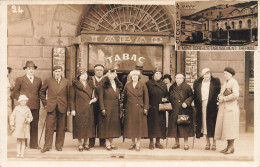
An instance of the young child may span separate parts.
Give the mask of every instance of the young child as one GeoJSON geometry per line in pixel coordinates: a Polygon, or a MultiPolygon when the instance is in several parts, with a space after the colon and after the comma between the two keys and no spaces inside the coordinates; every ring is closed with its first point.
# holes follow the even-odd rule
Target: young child
{"type": "Polygon", "coordinates": [[[15,107],[13,113],[11,114],[10,121],[11,130],[13,131],[12,136],[17,138],[17,157],[24,157],[25,144],[25,140],[30,137],[30,123],[33,119],[31,112],[29,108],[26,104],[28,100],[29,99],[25,96],[27,95],[20,95],[18,100],[19,104],[19,105],[15,107]]]}

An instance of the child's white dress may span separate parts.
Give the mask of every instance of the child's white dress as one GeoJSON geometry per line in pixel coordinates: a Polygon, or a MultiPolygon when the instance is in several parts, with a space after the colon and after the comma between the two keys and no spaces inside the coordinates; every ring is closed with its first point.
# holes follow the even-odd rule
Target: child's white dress
{"type": "Polygon", "coordinates": [[[10,121],[10,125],[14,125],[15,129],[12,134],[13,137],[20,138],[30,138],[30,123],[33,119],[30,109],[26,106],[22,106],[18,105],[19,106],[16,106],[12,114],[11,113],[10,121]]]}

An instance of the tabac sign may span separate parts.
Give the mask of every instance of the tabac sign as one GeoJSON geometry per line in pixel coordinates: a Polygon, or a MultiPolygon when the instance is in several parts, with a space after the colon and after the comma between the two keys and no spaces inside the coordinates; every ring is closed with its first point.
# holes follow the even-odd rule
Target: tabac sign
{"type": "Polygon", "coordinates": [[[94,43],[109,43],[128,44],[168,44],[170,40],[168,39],[171,39],[167,36],[147,36],[129,35],[110,35],[88,34],[83,34],[85,35],[81,35],[81,42],[94,43]]]}
{"type": "Polygon", "coordinates": [[[119,71],[129,71],[134,69],[136,64],[143,64],[143,69],[146,71],[150,71],[157,67],[162,68],[162,59],[163,47],[161,46],[150,46],[128,45],[113,45],[89,44],[89,70],[93,70],[95,64],[102,64],[107,68],[113,68],[118,70],[119,71]]]}

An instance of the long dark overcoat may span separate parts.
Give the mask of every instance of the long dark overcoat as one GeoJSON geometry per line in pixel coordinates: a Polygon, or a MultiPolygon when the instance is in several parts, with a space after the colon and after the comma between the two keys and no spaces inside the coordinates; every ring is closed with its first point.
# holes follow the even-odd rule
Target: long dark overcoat
{"type": "MultiPolygon", "coordinates": [[[[207,136],[210,137],[214,137],[215,132],[215,128],[218,110],[217,101],[218,94],[220,93],[221,86],[219,78],[211,77],[209,92],[208,102],[207,107],[206,113],[207,131],[207,136]]],[[[202,98],[201,91],[203,78],[201,77],[195,81],[193,85],[194,91],[194,102],[196,109],[196,137],[199,138],[203,136],[202,132],[201,134],[202,122],[202,98]]]]}
{"type": "Polygon", "coordinates": [[[84,88],[83,84],[79,81],[80,80],[74,79],[72,83],[71,89],[70,93],[71,93],[70,97],[71,101],[71,110],[75,110],[76,114],[73,118],[73,139],[91,138],[95,136],[95,130],[93,106],[94,103],[90,104],[89,103],[92,98],[95,91],[92,90],[94,90],[88,82],[84,88]]]}
{"type": "Polygon", "coordinates": [[[148,137],[151,138],[166,138],[166,116],[165,112],[159,112],[159,105],[164,97],[167,97],[168,92],[166,84],[162,81],[156,81],[153,79],[152,79],[147,82],[146,83],[148,89],[149,97],[149,109],[147,117],[148,125],[148,137]]]}
{"type": "Polygon", "coordinates": [[[105,79],[104,84],[100,86],[98,91],[99,95],[100,111],[98,117],[98,138],[116,138],[121,136],[120,117],[119,103],[120,95],[120,88],[122,88],[122,86],[121,82],[117,79],[115,80],[116,84],[116,91],[114,91],[108,78],[107,77],[103,78],[105,79]],[[103,110],[107,111],[106,112],[106,116],[103,116],[101,112],[103,110]]]}
{"type": "Polygon", "coordinates": [[[148,110],[149,108],[149,97],[147,88],[145,84],[139,81],[138,82],[135,88],[133,86],[133,82],[130,82],[125,86],[124,91],[124,102],[123,100],[124,108],[126,109],[125,113],[124,128],[124,137],[129,138],[149,137],[148,136],[147,120],[147,116],[144,113],[144,109],[148,110]]]}
{"type": "Polygon", "coordinates": [[[176,82],[170,87],[169,92],[169,100],[172,105],[173,110],[169,112],[168,132],[168,137],[179,137],[177,138],[191,137],[194,135],[193,120],[193,110],[191,104],[193,100],[193,93],[191,87],[185,82],[184,82],[179,86],[177,86],[176,82]],[[186,125],[177,125],[177,119],[179,114],[182,114],[189,115],[191,122],[190,124],[186,125]],[[182,108],[182,106],[183,102],[184,103],[188,104],[186,108],[182,108]]]}

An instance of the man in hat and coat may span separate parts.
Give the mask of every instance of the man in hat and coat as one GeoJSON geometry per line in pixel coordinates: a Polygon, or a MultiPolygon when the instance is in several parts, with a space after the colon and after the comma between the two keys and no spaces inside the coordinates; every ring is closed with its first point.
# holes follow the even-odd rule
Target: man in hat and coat
{"type": "Polygon", "coordinates": [[[40,96],[45,107],[47,112],[46,120],[45,141],[44,148],[40,151],[43,153],[50,150],[52,147],[53,137],[55,126],[56,124],[56,137],[55,146],[57,151],[62,151],[62,148],[64,144],[65,134],[65,129],[66,119],[67,109],[69,109],[69,81],[63,77],[62,76],[62,67],[60,66],[54,66],[53,70],[54,74],[54,76],[47,79],[43,85],[40,91],[40,96]],[[46,93],[48,89],[48,99],[46,99],[46,93]]]}
{"type": "MultiPolygon", "coordinates": [[[[104,81],[103,79],[104,73],[104,66],[101,64],[96,64],[94,67],[94,76],[90,77],[90,82],[94,85],[95,89],[95,91],[97,91],[101,84],[102,85],[104,81]]],[[[94,116],[95,126],[95,134],[97,134],[98,117],[98,114],[100,111],[99,101],[95,102],[97,103],[93,103],[94,116]]],[[[94,147],[96,138],[94,137],[89,139],[89,145],[90,147],[94,147]]],[[[105,146],[105,139],[99,139],[99,145],[101,146],[105,146]]],[[[97,92],[96,92],[97,94],[99,93],[97,92]]]]}
{"type": "Polygon", "coordinates": [[[42,80],[34,75],[35,69],[37,69],[37,67],[34,63],[33,61],[27,61],[25,67],[22,68],[25,70],[25,75],[17,78],[15,84],[13,92],[13,97],[15,101],[15,104],[18,104],[17,101],[20,95],[22,94],[26,95],[29,99],[27,103],[27,104],[31,111],[33,117],[33,121],[30,124],[30,143],[29,145],[31,149],[41,149],[38,145],[38,125],[39,119],[40,99],[39,92],[42,86],[42,80]]]}
{"type": "Polygon", "coordinates": [[[149,77],[143,74],[143,63],[138,61],[136,64],[135,69],[136,70],[140,71],[140,80],[142,83],[146,83],[149,79],[149,77]]]}

